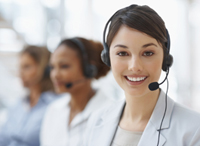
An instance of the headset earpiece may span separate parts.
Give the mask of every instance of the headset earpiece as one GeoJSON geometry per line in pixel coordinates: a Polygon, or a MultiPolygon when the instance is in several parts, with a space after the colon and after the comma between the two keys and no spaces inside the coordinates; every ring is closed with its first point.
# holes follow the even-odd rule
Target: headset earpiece
{"type": "Polygon", "coordinates": [[[165,45],[167,50],[166,50],[164,54],[164,58],[162,68],[162,70],[166,72],[172,65],[173,63],[173,57],[170,53],[170,36],[167,29],[166,28],[167,40],[167,41],[165,45]]]}
{"type": "Polygon", "coordinates": [[[47,65],[44,70],[43,77],[43,78],[48,77],[50,77],[50,67],[51,66],[47,65]]]}
{"type": "Polygon", "coordinates": [[[170,55],[167,55],[163,61],[162,70],[166,72],[172,65],[173,63],[173,56],[169,54],[170,55]]]}
{"type": "Polygon", "coordinates": [[[173,56],[169,54],[168,56],[168,60],[167,58],[166,64],[168,68],[172,66],[173,62],[173,56]]]}
{"type": "Polygon", "coordinates": [[[85,48],[83,43],[77,38],[74,38],[70,40],[77,45],[81,51],[83,56],[83,72],[85,77],[88,78],[92,78],[96,76],[97,74],[97,68],[96,66],[89,63],[88,56],[85,48]]]}
{"type": "Polygon", "coordinates": [[[108,66],[110,67],[111,66],[110,62],[109,49],[107,43],[105,43],[103,44],[104,48],[101,53],[101,58],[104,63],[108,66]]]}
{"type": "Polygon", "coordinates": [[[90,64],[86,66],[85,71],[85,76],[88,78],[92,78],[96,76],[97,74],[97,69],[95,65],[90,64]]]}

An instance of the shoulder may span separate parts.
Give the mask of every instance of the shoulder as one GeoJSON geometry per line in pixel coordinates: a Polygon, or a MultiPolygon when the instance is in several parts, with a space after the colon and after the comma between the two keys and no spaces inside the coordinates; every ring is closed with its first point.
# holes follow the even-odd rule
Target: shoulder
{"type": "Polygon", "coordinates": [[[59,117],[62,112],[63,114],[63,112],[66,108],[69,101],[69,97],[70,98],[67,94],[66,96],[64,96],[56,100],[49,104],[45,112],[44,118],[43,122],[47,123],[53,119],[54,118],[59,117]]]}
{"type": "Polygon", "coordinates": [[[60,98],[56,100],[49,104],[48,108],[46,109],[48,110],[52,110],[50,109],[54,110],[58,110],[66,107],[69,102],[70,98],[71,98],[69,94],[64,94],[66,95],[62,95],[61,97],[58,97],[60,98]]]}
{"type": "Polygon", "coordinates": [[[22,112],[24,110],[23,106],[28,104],[26,100],[24,99],[19,99],[15,104],[9,107],[7,107],[7,111],[8,115],[9,116],[13,114],[15,115],[22,112]]]}
{"type": "Polygon", "coordinates": [[[172,132],[174,133],[180,137],[184,138],[184,141],[188,143],[187,145],[199,146],[200,144],[200,139],[199,141],[200,133],[200,113],[199,113],[188,108],[175,102],[173,111],[171,121],[171,126],[170,126],[172,130],[176,129],[177,130],[172,132]]]}
{"type": "Polygon", "coordinates": [[[70,98],[70,97],[67,93],[67,95],[60,98],[56,100],[49,104],[45,112],[44,116],[43,123],[48,124],[46,123],[51,123],[51,122],[56,120],[63,115],[64,112],[66,112],[67,106],[69,102],[70,98]]]}
{"type": "Polygon", "coordinates": [[[44,103],[48,104],[52,103],[52,102],[57,100],[58,99],[62,97],[62,93],[61,95],[57,94],[54,92],[50,91],[46,91],[46,92],[41,93],[40,97],[40,101],[41,99],[44,103]]]}
{"type": "Polygon", "coordinates": [[[96,123],[98,123],[99,120],[104,119],[108,119],[110,118],[108,117],[118,116],[120,113],[124,104],[125,104],[125,100],[124,99],[120,99],[122,100],[113,101],[97,110],[94,112],[93,113],[89,119],[88,123],[92,125],[96,123]],[[108,118],[106,118],[107,116],[108,118]]]}
{"type": "MultiPolygon", "coordinates": [[[[194,126],[199,126],[200,120],[200,113],[194,111],[176,102],[168,96],[167,101],[167,110],[165,119],[169,119],[169,123],[171,120],[171,124],[177,125],[179,126],[183,126],[187,127],[185,129],[189,128],[189,127],[185,125],[190,124],[192,124],[194,126]]],[[[158,98],[157,104],[154,111],[156,115],[162,115],[160,109],[164,110],[166,103],[166,94],[162,91],[161,91],[159,99],[158,98]]]]}
{"type": "Polygon", "coordinates": [[[176,119],[179,121],[183,121],[180,123],[189,123],[193,124],[191,126],[193,125],[200,126],[200,113],[197,112],[186,107],[185,106],[175,102],[173,113],[173,116],[177,118],[176,119]]]}
{"type": "Polygon", "coordinates": [[[103,92],[103,91],[99,89],[98,91],[97,89],[95,94],[88,103],[88,105],[92,106],[90,105],[96,106],[96,108],[94,106],[94,109],[100,109],[100,108],[109,106],[110,105],[114,102],[115,102],[115,100],[111,98],[109,98],[109,96],[103,92]]]}
{"type": "Polygon", "coordinates": [[[46,134],[48,137],[49,131],[50,133],[53,127],[54,129],[56,125],[62,123],[64,118],[62,118],[68,115],[66,115],[67,105],[69,101],[70,96],[67,93],[66,95],[60,98],[53,102],[49,105],[48,106],[43,119],[42,123],[40,136],[41,140],[42,143],[45,137],[46,139],[46,134]]]}

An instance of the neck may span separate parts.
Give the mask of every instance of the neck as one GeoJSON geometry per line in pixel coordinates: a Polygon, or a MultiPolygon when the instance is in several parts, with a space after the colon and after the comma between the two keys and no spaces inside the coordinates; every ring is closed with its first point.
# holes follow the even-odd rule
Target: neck
{"type": "Polygon", "coordinates": [[[36,105],[37,104],[40,97],[41,91],[40,90],[40,86],[39,85],[35,85],[29,88],[30,90],[30,106],[32,107],[36,105]]]}
{"type": "Polygon", "coordinates": [[[159,96],[160,91],[158,90],[155,91],[149,92],[149,93],[143,96],[138,97],[134,97],[126,94],[126,104],[122,118],[120,125],[122,128],[129,129],[128,127],[131,125],[138,125],[134,127],[130,130],[143,131],[150,118],[156,104],[159,96]]]}
{"type": "Polygon", "coordinates": [[[91,87],[91,81],[86,81],[83,86],[78,89],[78,93],[77,90],[75,92],[71,93],[69,94],[71,94],[71,98],[70,105],[71,111],[79,111],[79,112],[83,110],[87,104],[88,102],[92,97],[95,93],[93,89],[91,87]]]}

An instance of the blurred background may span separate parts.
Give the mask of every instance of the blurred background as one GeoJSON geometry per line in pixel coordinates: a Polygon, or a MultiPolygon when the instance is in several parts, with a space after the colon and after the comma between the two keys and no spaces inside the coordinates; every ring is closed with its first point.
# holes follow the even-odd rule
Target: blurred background
{"type": "MultiPolygon", "coordinates": [[[[159,13],[165,22],[171,36],[171,53],[174,58],[174,63],[170,71],[169,78],[169,96],[178,102],[183,104],[189,108],[200,112],[200,57],[199,41],[200,37],[200,0],[122,0],[41,0],[0,0],[0,127],[6,118],[6,109],[13,105],[17,100],[25,95],[27,91],[22,86],[21,80],[18,75],[18,56],[20,52],[25,44],[34,45],[47,45],[48,48],[52,53],[60,41],[64,38],[78,36],[96,40],[102,42],[102,37],[104,26],[108,19],[116,10],[134,3],[141,5],[148,5],[159,13]]],[[[94,81],[94,85],[99,87],[110,95],[111,98],[122,98],[123,93],[116,83],[110,72],[106,77],[98,81],[94,81]]],[[[166,92],[166,83],[160,87],[166,92]]],[[[165,78],[165,73],[162,73],[161,80],[165,78]]]]}

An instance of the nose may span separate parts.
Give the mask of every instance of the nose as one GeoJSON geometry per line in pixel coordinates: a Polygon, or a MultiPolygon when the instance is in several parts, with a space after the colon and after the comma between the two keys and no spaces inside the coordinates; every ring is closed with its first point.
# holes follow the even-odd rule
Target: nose
{"type": "Polygon", "coordinates": [[[52,80],[57,79],[60,77],[60,70],[55,68],[51,70],[50,75],[52,80]]]}
{"type": "Polygon", "coordinates": [[[129,63],[128,70],[135,72],[139,72],[143,70],[143,64],[141,58],[137,56],[132,56],[130,60],[129,59],[129,63]]]}

